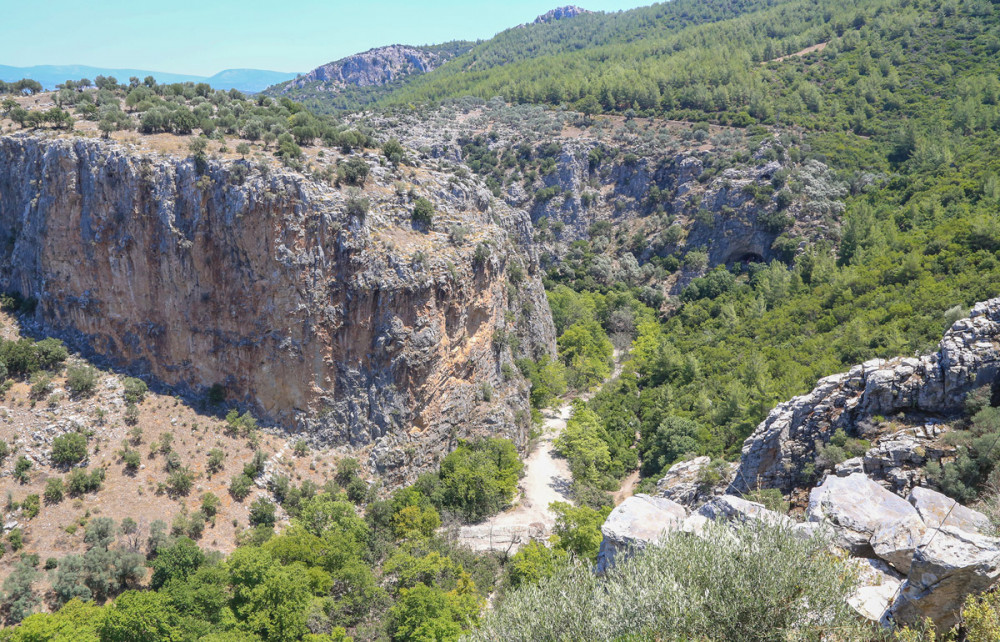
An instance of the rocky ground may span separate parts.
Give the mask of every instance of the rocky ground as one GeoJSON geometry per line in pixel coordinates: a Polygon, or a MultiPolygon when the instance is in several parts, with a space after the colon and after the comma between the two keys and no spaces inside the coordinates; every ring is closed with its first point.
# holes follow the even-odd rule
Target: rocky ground
{"type": "MultiPolygon", "coordinates": [[[[332,450],[310,450],[300,456],[293,454],[292,439],[260,431],[253,441],[231,434],[219,413],[195,407],[176,397],[149,392],[138,406],[138,419],[134,425],[126,421],[123,376],[102,369],[94,395],[75,399],[65,389],[65,372],[54,377],[51,389],[43,399],[32,398],[29,382],[17,381],[0,400],[0,440],[10,445],[10,453],[0,464],[0,488],[4,490],[0,510],[4,534],[19,528],[25,544],[17,553],[38,554],[41,560],[85,551],[83,525],[96,516],[110,517],[119,523],[128,516],[138,523],[137,541],[145,541],[152,523],[160,519],[170,527],[178,515],[194,515],[200,507],[203,493],[214,493],[221,501],[215,518],[207,522],[199,540],[206,549],[228,552],[235,548],[239,535],[248,528],[249,505],[258,497],[272,497],[265,484],[271,475],[286,475],[296,486],[308,479],[320,485],[333,478],[337,462],[345,453],[332,450]],[[47,481],[54,477],[65,478],[72,468],[54,465],[50,458],[53,438],[72,431],[87,433],[89,457],[78,466],[89,471],[104,470],[104,481],[99,491],[66,497],[58,502],[42,502],[38,516],[28,517],[19,505],[30,495],[43,496],[47,481]],[[194,472],[194,485],[186,495],[172,495],[164,487],[168,477],[165,455],[158,448],[166,434],[172,434],[171,449],[180,463],[194,472]],[[268,459],[265,472],[247,498],[238,502],[228,492],[229,481],[252,459],[256,446],[268,459]],[[135,473],[128,472],[119,454],[126,442],[141,454],[142,462],[135,473]],[[221,449],[225,455],[222,469],[212,474],[207,470],[208,450],[221,449]],[[26,483],[16,481],[13,473],[17,460],[23,456],[32,462],[26,483]],[[142,429],[140,440],[133,439],[134,428],[142,429]]],[[[0,316],[3,338],[12,339],[20,336],[18,323],[5,313],[0,316]]],[[[0,557],[0,582],[15,566],[21,555],[9,553],[0,557]]],[[[87,363],[74,355],[67,365],[87,363]]]]}

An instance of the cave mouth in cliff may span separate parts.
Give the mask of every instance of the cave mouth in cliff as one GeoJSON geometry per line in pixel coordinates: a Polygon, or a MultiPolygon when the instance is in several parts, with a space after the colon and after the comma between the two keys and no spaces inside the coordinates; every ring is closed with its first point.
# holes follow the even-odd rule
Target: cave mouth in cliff
{"type": "Polygon", "coordinates": [[[760,254],[755,252],[746,252],[730,258],[730,260],[726,263],[748,265],[754,263],[764,263],[765,261],[764,257],[760,254]]]}

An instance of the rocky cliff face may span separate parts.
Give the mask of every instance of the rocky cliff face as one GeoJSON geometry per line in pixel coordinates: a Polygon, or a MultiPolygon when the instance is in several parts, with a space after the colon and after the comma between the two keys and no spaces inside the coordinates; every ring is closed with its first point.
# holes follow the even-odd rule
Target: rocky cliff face
{"type": "Polygon", "coordinates": [[[537,17],[534,22],[536,24],[550,23],[559,20],[570,18],[589,13],[591,12],[580,7],[571,5],[557,8],[537,17]]]}
{"type": "MultiPolygon", "coordinates": [[[[430,160],[481,174],[494,182],[494,193],[509,205],[530,212],[545,267],[562,265],[573,254],[573,242],[587,239],[602,258],[599,279],[608,284],[621,280],[637,285],[649,282],[653,260],[674,256],[680,268],[658,287],[677,295],[693,279],[715,265],[790,259],[810,242],[835,236],[848,188],[827,166],[817,160],[793,161],[786,148],[790,143],[775,137],[749,142],[741,131],[717,127],[696,129],[684,124],[641,119],[587,118],[572,112],[465,99],[422,114],[355,114],[350,121],[398,138],[430,160]],[[698,259],[683,260],[693,251],[698,259]]],[[[882,177],[866,175],[855,187],[862,190],[882,177]]]]}
{"type": "MultiPolygon", "coordinates": [[[[909,458],[931,456],[923,443],[936,437],[935,426],[941,419],[960,410],[968,392],[984,385],[995,385],[1000,368],[1000,298],[976,304],[969,319],[958,320],[945,334],[937,352],[922,357],[869,361],[844,373],[823,378],[812,392],[777,405],[743,445],[741,461],[730,490],[743,493],[752,488],[778,488],[785,492],[808,484],[804,470],[815,460],[818,444],[826,444],[837,429],[844,429],[847,434],[863,438],[874,438],[878,422],[873,419],[903,413],[921,428],[889,436],[884,442],[867,453],[857,464],[870,474],[897,469],[909,458]]],[[[905,477],[898,480],[890,479],[900,491],[914,484],[905,477]]]]}
{"type": "Polygon", "coordinates": [[[523,242],[532,233],[526,214],[491,202],[484,190],[421,171],[410,175],[415,189],[437,205],[436,230],[462,225],[469,231],[465,241],[450,241],[446,231],[420,232],[410,224],[408,197],[379,184],[385,169],[374,167],[375,185],[365,191],[373,206],[366,217],[349,216],[344,193],[282,170],[263,171],[243,163],[213,164],[200,176],[190,160],[135,156],[119,146],[84,139],[69,141],[18,136],[0,138],[0,286],[39,301],[32,320],[40,331],[62,337],[85,352],[185,393],[200,394],[215,383],[224,385],[228,398],[313,441],[361,448],[392,484],[432,465],[456,438],[480,433],[508,437],[523,447],[528,429],[527,385],[512,365],[514,349],[530,353],[551,350],[553,331],[535,257],[523,242]]]}
{"type": "Polygon", "coordinates": [[[313,85],[331,91],[346,86],[368,87],[385,85],[407,76],[427,73],[440,66],[459,53],[465,51],[454,52],[446,49],[434,50],[403,45],[393,45],[374,49],[323,65],[278,87],[276,93],[281,94],[313,85]]]}

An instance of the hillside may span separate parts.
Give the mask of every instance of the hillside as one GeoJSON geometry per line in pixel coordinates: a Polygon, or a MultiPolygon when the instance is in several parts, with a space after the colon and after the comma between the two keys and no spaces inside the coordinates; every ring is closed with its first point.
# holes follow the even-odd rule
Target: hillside
{"type": "MultiPolygon", "coordinates": [[[[167,638],[215,640],[555,639],[871,640],[905,642],[994,639],[1000,622],[1000,499],[1000,386],[1000,5],[981,1],[676,0],[616,14],[565,12],[442,52],[397,46],[332,63],[254,99],[190,85],[108,86],[5,98],[0,126],[0,282],[24,296],[9,299],[8,335],[59,336],[84,356],[111,367],[94,402],[45,398],[70,384],[53,342],[4,348],[20,368],[6,374],[13,429],[3,478],[18,482],[6,512],[23,530],[4,541],[2,614],[9,625],[40,609],[0,639],[31,641],[47,629],[72,630],[82,640],[102,640],[147,625],[167,638]],[[16,424],[68,430],[55,411],[81,416],[124,395],[128,373],[181,396],[177,421],[206,425],[263,496],[247,514],[231,490],[224,502],[235,524],[212,527],[225,559],[198,551],[187,527],[138,547],[121,526],[83,516],[84,541],[59,539],[84,504],[41,504],[42,480],[58,471],[16,424]],[[254,415],[267,427],[266,452],[309,447],[309,456],[291,459],[286,482],[266,482],[240,432],[254,415]],[[525,455],[540,455],[559,473],[522,480],[525,455]],[[91,567],[73,557],[47,564],[42,555],[86,550],[91,567]],[[225,424],[205,414],[238,408],[225,424]]],[[[85,442],[116,497],[142,502],[108,451],[126,417],[112,414],[85,442]]],[[[176,449],[198,484],[211,482],[196,432],[176,449]]],[[[163,490],[157,510],[201,510],[163,490]]]]}
{"type": "Polygon", "coordinates": [[[265,95],[290,97],[319,113],[328,113],[362,108],[410,82],[416,77],[431,72],[452,59],[468,51],[475,43],[455,41],[440,45],[417,47],[398,45],[377,48],[323,65],[291,80],[266,88],[265,95]]]}

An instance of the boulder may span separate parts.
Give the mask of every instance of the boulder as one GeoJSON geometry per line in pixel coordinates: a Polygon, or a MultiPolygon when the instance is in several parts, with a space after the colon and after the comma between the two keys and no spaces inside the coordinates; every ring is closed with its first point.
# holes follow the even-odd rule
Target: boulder
{"type": "Polygon", "coordinates": [[[847,600],[848,604],[857,612],[865,618],[874,622],[886,623],[888,609],[904,578],[881,560],[855,558],[851,558],[850,563],[859,570],[859,586],[847,600]]]}
{"type": "Polygon", "coordinates": [[[835,466],[835,474],[840,477],[845,477],[855,473],[864,473],[864,460],[860,457],[856,457],[854,458],[848,459],[835,466]]]}
{"type": "Polygon", "coordinates": [[[925,523],[930,527],[951,526],[972,533],[982,534],[989,531],[991,524],[989,519],[984,514],[959,504],[954,500],[936,491],[922,487],[917,487],[911,491],[908,500],[916,509],[925,523]]]}
{"type": "Polygon", "coordinates": [[[638,494],[627,499],[612,511],[601,528],[603,537],[597,561],[597,572],[603,572],[614,565],[616,557],[620,554],[643,549],[649,543],[658,539],[666,533],[678,530],[687,516],[687,512],[684,507],[669,499],[642,494],[638,494]]]}
{"type": "Polygon", "coordinates": [[[870,543],[875,554],[880,558],[904,574],[909,572],[913,554],[924,539],[927,527],[922,519],[917,514],[892,521],[879,524],[870,539],[870,543]]]}
{"type": "Polygon", "coordinates": [[[810,521],[829,521],[834,527],[837,544],[857,555],[871,556],[872,551],[870,541],[880,525],[911,517],[919,518],[917,511],[910,503],[880,486],[863,474],[855,473],[845,477],[829,476],[823,484],[811,491],[807,513],[810,521]]]}
{"type": "Polygon", "coordinates": [[[762,521],[771,525],[784,525],[790,527],[794,524],[793,520],[784,515],[766,508],[761,504],[732,495],[723,495],[714,498],[698,509],[697,514],[713,520],[732,520],[744,522],[751,521],[762,521]]]}
{"type": "Polygon", "coordinates": [[[735,463],[726,464],[725,468],[719,471],[722,475],[722,479],[715,485],[704,483],[702,471],[711,464],[711,457],[703,456],[676,463],[670,467],[664,475],[657,483],[657,495],[674,501],[688,507],[693,507],[725,489],[729,485],[732,474],[736,467],[735,463]]]}
{"type": "Polygon", "coordinates": [[[891,615],[898,624],[912,624],[929,618],[941,629],[948,629],[957,623],[961,608],[967,596],[980,593],[990,588],[1000,577],[1000,539],[974,534],[949,525],[938,529],[928,530],[926,540],[914,553],[907,579],[902,586],[899,597],[892,606],[891,615]]]}

